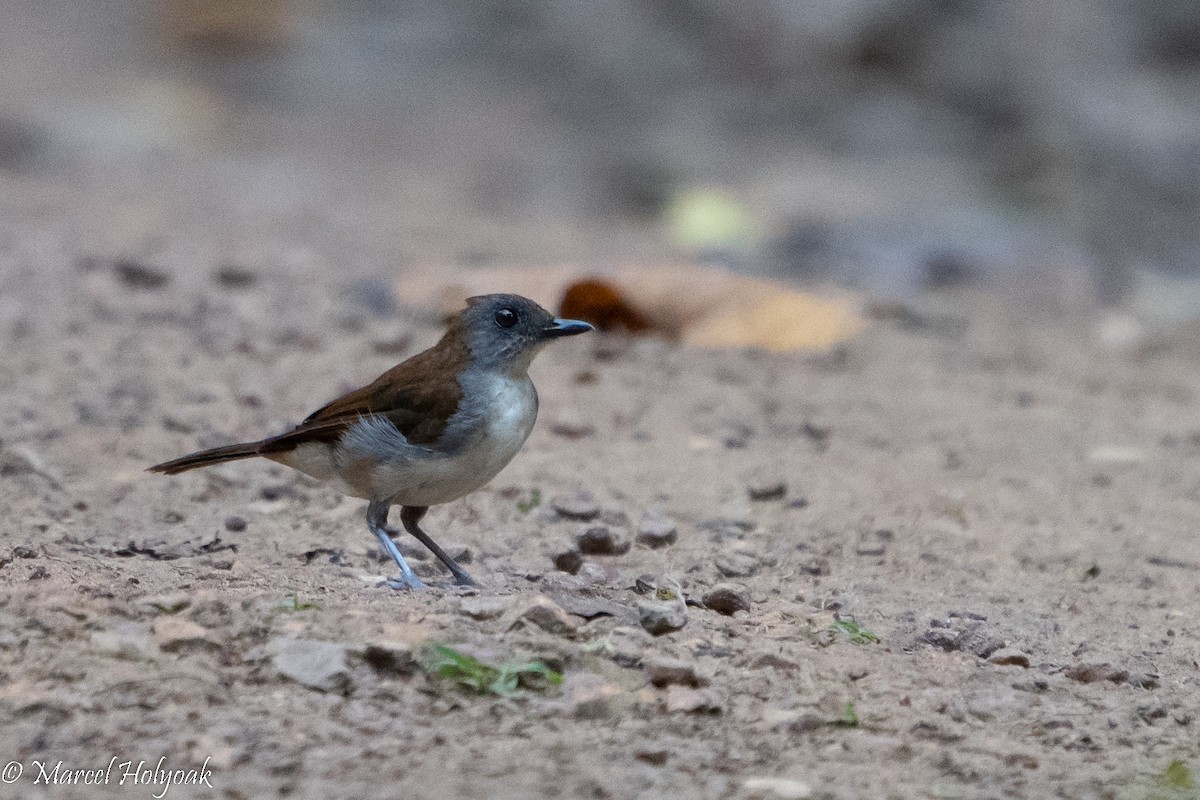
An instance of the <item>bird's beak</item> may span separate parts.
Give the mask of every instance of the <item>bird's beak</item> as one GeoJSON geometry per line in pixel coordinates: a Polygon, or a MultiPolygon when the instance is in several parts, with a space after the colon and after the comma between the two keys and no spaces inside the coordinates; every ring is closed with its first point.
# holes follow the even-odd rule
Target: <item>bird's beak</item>
{"type": "Polygon", "coordinates": [[[593,326],[589,323],[583,321],[566,319],[555,319],[548,327],[543,330],[543,334],[548,338],[554,338],[577,335],[593,330],[593,326]]]}

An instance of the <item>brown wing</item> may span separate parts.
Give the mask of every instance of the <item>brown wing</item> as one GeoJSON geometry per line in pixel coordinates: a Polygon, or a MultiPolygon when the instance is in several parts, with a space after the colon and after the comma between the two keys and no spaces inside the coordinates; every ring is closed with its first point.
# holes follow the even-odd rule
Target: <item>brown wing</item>
{"type": "Polygon", "coordinates": [[[470,355],[465,343],[453,327],[436,346],[413,357],[390,369],[370,384],[336,399],[311,414],[293,430],[264,441],[262,454],[284,452],[308,442],[334,443],[360,418],[373,415],[383,416],[392,422],[410,443],[418,445],[432,444],[440,437],[449,419],[457,409],[463,392],[457,380],[458,373],[467,365],[470,355]]]}

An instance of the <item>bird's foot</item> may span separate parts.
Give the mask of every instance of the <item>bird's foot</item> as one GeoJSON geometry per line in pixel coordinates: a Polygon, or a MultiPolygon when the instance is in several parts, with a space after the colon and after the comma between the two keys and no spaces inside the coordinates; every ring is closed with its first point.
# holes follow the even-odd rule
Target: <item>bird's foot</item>
{"type": "Polygon", "coordinates": [[[414,575],[406,577],[402,575],[395,578],[389,578],[385,582],[388,587],[397,590],[404,590],[406,591],[429,588],[426,584],[414,575]]]}

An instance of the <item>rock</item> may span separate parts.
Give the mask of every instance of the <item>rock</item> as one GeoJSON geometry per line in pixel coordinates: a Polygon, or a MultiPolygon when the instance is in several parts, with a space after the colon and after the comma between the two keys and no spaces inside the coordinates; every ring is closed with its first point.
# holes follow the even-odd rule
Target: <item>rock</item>
{"type": "Polygon", "coordinates": [[[751,597],[750,590],[743,585],[732,583],[719,583],[703,595],[702,600],[705,607],[727,616],[732,615],[738,611],[748,611],[751,606],[751,597]]]}
{"type": "Polygon", "coordinates": [[[601,676],[591,673],[582,672],[570,674],[567,680],[566,691],[567,702],[574,717],[587,720],[610,719],[617,715],[619,701],[622,695],[621,689],[604,680],[601,676]]]}
{"type": "Polygon", "coordinates": [[[964,629],[958,638],[957,643],[958,649],[968,652],[985,659],[1004,647],[1006,643],[1003,639],[993,635],[982,624],[973,624],[964,629]]]}
{"type": "Polygon", "coordinates": [[[674,544],[677,539],[677,526],[674,520],[658,509],[648,509],[643,514],[637,526],[637,541],[651,548],[656,549],[674,544]]]}
{"type": "Polygon", "coordinates": [[[637,606],[640,624],[647,631],[653,635],[658,636],[682,629],[687,623],[686,608],[681,600],[666,601],[650,600],[641,600],[637,606]]]}
{"type": "Polygon", "coordinates": [[[754,657],[750,662],[748,666],[752,669],[769,669],[780,670],[786,672],[792,672],[800,669],[800,664],[795,661],[786,658],[776,653],[764,653],[754,657]]]}
{"type": "Polygon", "coordinates": [[[722,575],[727,578],[738,577],[748,577],[756,574],[759,568],[759,562],[756,557],[748,553],[740,551],[730,551],[721,555],[716,559],[715,566],[722,575]]]}
{"type": "Polygon", "coordinates": [[[235,515],[227,517],[224,522],[225,529],[230,532],[240,532],[245,531],[247,527],[247,523],[244,518],[235,515]]]}
{"type": "Polygon", "coordinates": [[[1028,668],[1030,664],[1029,656],[1021,650],[1011,647],[1004,647],[991,654],[987,659],[989,663],[1000,665],[1007,665],[1028,668]]]}
{"type": "Polygon", "coordinates": [[[267,652],[275,669],[286,678],[319,691],[348,694],[352,688],[348,658],[348,647],[343,644],[322,641],[287,638],[276,638],[267,643],[267,652]]]}
{"type": "Polygon", "coordinates": [[[708,690],[702,690],[676,685],[670,685],[667,690],[666,708],[667,712],[700,713],[718,713],[723,710],[722,703],[708,690]]]}
{"type": "Polygon", "coordinates": [[[582,521],[588,521],[596,518],[600,512],[600,507],[592,495],[585,491],[579,491],[574,493],[557,495],[551,499],[551,507],[563,518],[582,521]]]}
{"type": "Polygon", "coordinates": [[[459,609],[462,614],[477,620],[487,620],[496,619],[502,616],[508,605],[507,601],[500,597],[478,596],[460,598],[459,609]]]}
{"type": "Polygon", "coordinates": [[[962,630],[942,627],[932,627],[920,637],[920,641],[945,651],[956,651],[968,652],[985,659],[1005,646],[1005,641],[992,635],[980,624],[976,623],[962,630]]]}
{"type": "Polygon", "coordinates": [[[113,263],[113,270],[120,282],[125,286],[136,289],[149,290],[161,288],[170,282],[170,277],[167,273],[131,258],[121,258],[113,263]]]}
{"type": "Polygon", "coordinates": [[[888,543],[894,539],[894,533],[889,529],[879,529],[869,533],[861,533],[855,549],[855,555],[867,557],[880,557],[885,555],[888,543]]]}
{"type": "Polygon", "coordinates": [[[609,583],[611,578],[607,570],[595,563],[584,562],[576,574],[583,581],[590,584],[601,585],[609,583]]]}
{"type": "Polygon", "coordinates": [[[571,439],[579,439],[595,435],[595,426],[574,409],[563,409],[550,421],[550,431],[556,435],[571,439]]]}
{"type": "Polygon", "coordinates": [[[203,651],[218,651],[222,649],[222,642],[207,629],[189,620],[168,616],[157,618],[152,628],[160,649],[169,653],[187,653],[203,651]]]}
{"type": "Polygon", "coordinates": [[[596,619],[603,616],[632,618],[632,609],[603,597],[577,593],[567,593],[557,594],[551,599],[558,603],[568,614],[588,620],[596,619]]]}
{"type": "Polygon", "coordinates": [[[634,754],[635,758],[645,763],[655,766],[660,766],[665,765],[670,755],[670,751],[664,748],[653,748],[644,748],[636,750],[634,754]]]}
{"type": "Polygon", "coordinates": [[[743,782],[741,796],[742,800],[803,800],[812,796],[813,792],[809,785],[797,780],[777,777],[757,777],[748,779],[743,782]]]}
{"type": "Polygon", "coordinates": [[[577,537],[577,543],[581,553],[593,555],[621,555],[626,553],[630,550],[632,543],[628,530],[618,528],[612,528],[605,526],[594,526],[589,528],[577,537]]]}
{"type": "Polygon", "coordinates": [[[659,579],[655,576],[650,574],[641,574],[635,580],[634,589],[637,593],[643,595],[652,594],[657,591],[659,579]]]}
{"type": "Polygon", "coordinates": [[[355,655],[360,656],[364,662],[378,672],[408,676],[414,674],[418,664],[413,644],[407,642],[388,640],[375,640],[367,643],[355,651],[355,655]]]}
{"type": "Polygon", "coordinates": [[[555,635],[571,637],[576,633],[578,626],[575,620],[561,607],[551,599],[543,595],[539,595],[533,599],[527,607],[520,613],[519,618],[555,635]]]}
{"type": "Polygon", "coordinates": [[[1069,667],[1063,673],[1068,679],[1082,683],[1092,683],[1104,681],[1119,683],[1126,681],[1130,675],[1127,670],[1120,669],[1108,663],[1098,664],[1080,664],[1069,667]]]}
{"type": "Polygon", "coordinates": [[[787,485],[782,475],[773,470],[764,468],[755,471],[746,477],[746,488],[748,497],[752,501],[769,501],[783,499],[787,493],[787,485]]]}
{"type": "Polygon", "coordinates": [[[707,685],[709,679],[698,674],[693,663],[680,659],[661,657],[656,657],[644,662],[644,668],[647,678],[653,686],[660,688],[673,685],[697,688],[707,685]]]}
{"type": "Polygon", "coordinates": [[[957,649],[958,632],[938,627],[935,627],[928,630],[921,636],[919,641],[930,645],[938,649],[949,652],[957,649]]]}
{"type": "Polygon", "coordinates": [[[742,449],[746,447],[754,434],[754,429],[747,425],[741,424],[733,424],[725,426],[717,432],[717,436],[719,437],[726,448],[733,449],[742,449]]]}
{"type": "Polygon", "coordinates": [[[556,569],[573,575],[578,573],[584,562],[582,554],[576,541],[572,539],[562,539],[551,549],[550,558],[556,569]]]}

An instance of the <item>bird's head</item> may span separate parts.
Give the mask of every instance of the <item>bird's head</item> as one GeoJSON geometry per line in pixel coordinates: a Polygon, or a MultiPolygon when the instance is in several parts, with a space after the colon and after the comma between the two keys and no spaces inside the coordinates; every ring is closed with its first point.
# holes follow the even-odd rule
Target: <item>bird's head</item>
{"type": "Polygon", "coordinates": [[[453,325],[465,339],[475,365],[485,369],[496,369],[512,375],[523,375],[539,351],[552,340],[593,330],[593,326],[587,322],[558,318],[530,299],[515,294],[488,294],[469,298],[465,309],[460,312],[453,325]]]}

